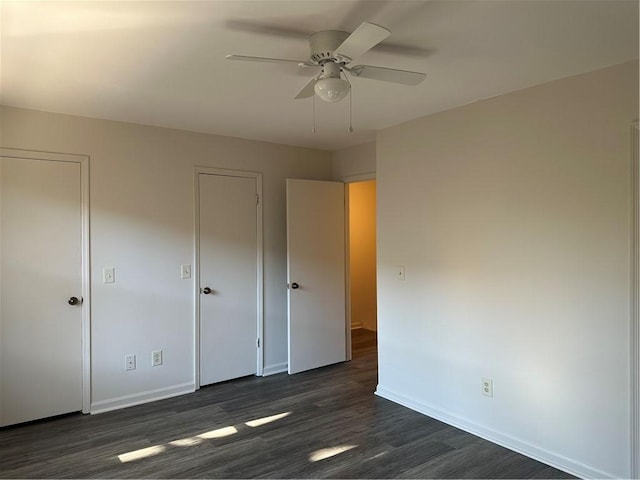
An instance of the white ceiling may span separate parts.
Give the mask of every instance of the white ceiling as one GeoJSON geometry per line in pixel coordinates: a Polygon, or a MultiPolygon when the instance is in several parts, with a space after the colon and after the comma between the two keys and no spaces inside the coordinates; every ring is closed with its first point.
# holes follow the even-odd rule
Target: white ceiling
{"type": "Polygon", "coordinates": [[[449,0],[441,1],[289,0],[140,2],[136,1],[27,2],[1,1],[1,103],[7,105],[334,150],[373,140],[376,130],[439,111],[555,79],[592,70],[638,58],[638,0],[449,0]],[[312,99],[292,99],[314,72],[294,65],[225,61],[226,53],[308,60],[308,35],[319,30],[336,29],[351,32],[365,20],[387,27],[393,34],[379,46],[354,62],[424,72],[428,78],[415,88],[353,77],[353,133],[347,133],[349,99],[335,105],[316,100],[316,134],[312,133],[312,99]]]}

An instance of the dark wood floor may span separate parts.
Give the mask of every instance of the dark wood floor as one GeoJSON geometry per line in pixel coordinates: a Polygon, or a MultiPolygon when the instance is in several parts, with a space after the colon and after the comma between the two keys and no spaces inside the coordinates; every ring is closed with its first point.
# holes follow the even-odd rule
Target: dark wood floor
{"type": "Polygon", "coordinates": [[[0,478],[388,478],[571,478],[567,474],[456,429],[373,395],[377,383],[375,333],[360,330],[353,334],[353,361],[291,376],[281,374],[265,378],[251,377],[204,388],[193,394],[94,416],[73,415],[0,430],[0,478]]]}

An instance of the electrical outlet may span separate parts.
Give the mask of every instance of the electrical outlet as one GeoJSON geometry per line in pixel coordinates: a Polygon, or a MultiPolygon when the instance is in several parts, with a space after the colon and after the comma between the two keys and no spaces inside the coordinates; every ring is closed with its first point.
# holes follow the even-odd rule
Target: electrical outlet
{"type": "Polygon", "coordinates": [[[482,394],[489,397],[493,397],[493,383],[492,379],[488,378],[482,378],[482,394]]]}
{"type": "Polygon", "coordinates": [[[130,354],[125,356],[125,371],[135,370],[136,368],[136,358],[135,354],[130,354]]]}
{"type": "Polygon", "coordinates": [[[152,366],[158,366],[163,364],[163,352],[162,350],[152,351],[152,366]]]}

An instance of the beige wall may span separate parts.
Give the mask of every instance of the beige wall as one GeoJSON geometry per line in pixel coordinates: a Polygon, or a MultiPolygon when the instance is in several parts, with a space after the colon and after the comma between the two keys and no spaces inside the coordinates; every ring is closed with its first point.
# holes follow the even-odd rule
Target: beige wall
{"type": "Polygon", "coordinates": [[[419,119],[378,132],[377,143],[378,219],[379,394],[585,477],[630,477],[630,370],[629,336],[630,314],[630,123],[638,118],[638,62],[633,62],[548,83],[419,119]],[[481,395],[481,378],[493,378],[494,398],[481,395]],[[406,281],[396,280],[395,266],[406,266],[406,281]]]}
{"type": "Polygon", "coordinates": [[[333,178],[338,181],[352,181],[354,177],[370,175],[369,178],[375,176],[376,166],[376,142],[370,142],[363,144],[333,152],[333,178]]]}
{"type": "Polygon", "coordinates": [[[286,370],[287,351],[285,181],[286,177],[328,180],[332,179],[332,155],[328,152],[183,131],[3,107],[0,113],[2,147],[88,155],[90,159],[92,321],[92,403],[103,408],[115,407],[192,388],[194,380],[194,282],[180,279],[180,265],[194,262],[194,166],[202,166],[263,172],[264,252],[264,364],[267,371],[286,370]],[[125,372],[123,366],[124,354],[133,353],[145,360],[155,348],[164,350],[164,367],[151,369],[150,363],[141,361],[135,372],[125,372]],[[106,266],[116,267],[116,285],[103,285],[100,272],[106,266]]]}
{"type": "Polygon", "coordinates": [[[353,327],[361,326],[368,330],[377,331],[376,261],[376,180],[348,183],[349,213],[349,267],[351,323],[353,327]]]}

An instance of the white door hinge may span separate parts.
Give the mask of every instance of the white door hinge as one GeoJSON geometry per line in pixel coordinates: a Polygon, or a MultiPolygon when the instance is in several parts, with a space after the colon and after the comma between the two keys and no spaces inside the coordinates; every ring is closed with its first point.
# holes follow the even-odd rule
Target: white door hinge
{"type": "Polygon", "coordinates": [[[256,340],[256,347],[259,348],[260,348],[260,340],[258,337],[256,340]]]}
{"type": "Polygon", "coordinates": [[[259,196],[260,195],[256,194],[256,203],[258,206],[260,202],[259,201],[259,196]]]}

